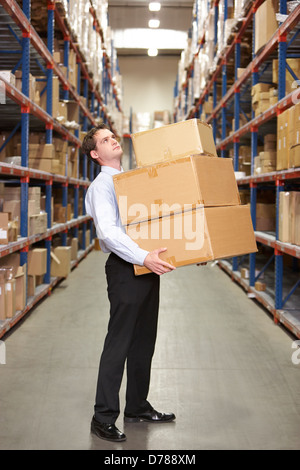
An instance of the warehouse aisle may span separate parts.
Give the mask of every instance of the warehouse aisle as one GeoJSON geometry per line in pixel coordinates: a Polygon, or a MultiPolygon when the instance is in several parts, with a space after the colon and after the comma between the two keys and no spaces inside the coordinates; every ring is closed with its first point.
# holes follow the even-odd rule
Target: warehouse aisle
{"type": "MultiPolygon", "coordinates": [[[[272,318],[246,296],[245,292],[216,266],[180,268],[161,278],[161,306],[158,339],[153,365],[152,384],[149,399],[158,410],[175,412],[177,418],[176,422],[162,425],[154,425],[143,423],[123,425],[122,414],[116,423],[127,435],[127,442],[116,444],[101,440],[90,434],[90,423],[92,415],[99,358],[108,318],[108,305],[104,275],[105,254],[94,251],[53,291],[52,295],[34,309],[23,323],[4,339],[6,347],[6,365],[0,365],[0,449],[84,449],[129,450],[264,449],[300,449],[300,366],[292,363],[292,343],[294,339],[287,331],[274,324],[272,318]]],[[[124,404],[124,383],[121,395],[121,411],[124,404]]]]}

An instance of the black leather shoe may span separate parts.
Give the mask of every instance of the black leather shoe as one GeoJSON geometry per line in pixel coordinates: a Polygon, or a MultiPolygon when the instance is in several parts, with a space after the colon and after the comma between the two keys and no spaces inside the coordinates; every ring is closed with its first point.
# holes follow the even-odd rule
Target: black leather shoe
{"type": "Polygon", "coordinates": [[[91,426],[91,432],[95,434],[99,438],[111,441],[118,442],[125,441],[126,439],[126,435],[119,430],[114,424],[105,423],[101,423],[95,420],[94,416],[92,419],[91,426]]]}
{"type": "Polygon", "coordinates": [[[124,421],[129,423],[145,421],[145,422],[158,423],[165,423],[174,421],[176,418],[174,414],[172,413],[162,413],[158,412],[152,408],[152,409],[146,412],[137,415],[126,413],[124,413],[124,421]]]}

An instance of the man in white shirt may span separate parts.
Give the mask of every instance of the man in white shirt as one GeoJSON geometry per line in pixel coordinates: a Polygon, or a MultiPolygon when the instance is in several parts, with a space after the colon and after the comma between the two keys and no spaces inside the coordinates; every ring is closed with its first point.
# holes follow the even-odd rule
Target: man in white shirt
{"type": "Polygon", "coordinates": [[[125,440],[126,436],[115,425],[119,412],[119,393],[126,360],[127,362],[127,383],[124,422],[172,422],[176,416],[172,413],[161,413],[156,411],[147,400],[150,380],[151,363],[155,346],[159,304],[159,276],[174,269],[172,265],[162,260],[158,255],[167,248],[159,248],[151,252],[144,251],[127,235],[121,223],[112,176],[122,172],[121,161],[123,151],[114,135],[107,126],[102,124],[88,132],[84,139],[82,149],[90,159],[101,166],[101,171],[89,187],[85,199],[86,211],[93,219],[102,252],[110,253],[105,267],[110,305],[110,317],[107,334],[100,362],[94,414],[91,425],[91,431],[99,437],[108,440],[117,442],[125,440]],[[133,264],[143,265],[153,272],[140,276],[134,276],[133,264]]]}

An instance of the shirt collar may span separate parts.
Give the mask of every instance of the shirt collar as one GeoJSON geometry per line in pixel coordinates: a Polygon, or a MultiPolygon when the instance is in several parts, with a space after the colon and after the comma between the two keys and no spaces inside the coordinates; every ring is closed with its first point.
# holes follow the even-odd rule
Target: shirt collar
{"type": "Polygon", "coordinates": [[[114,168],[107,166],[101,166],[101,172],[108,174],[112,176],[123,172],[124,171],[122,167],[121,166],[121,171],[118,170],[114,168]]]}

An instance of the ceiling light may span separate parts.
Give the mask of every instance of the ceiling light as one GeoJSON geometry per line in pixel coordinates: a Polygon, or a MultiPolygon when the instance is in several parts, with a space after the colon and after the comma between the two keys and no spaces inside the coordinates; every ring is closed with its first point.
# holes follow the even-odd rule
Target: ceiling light
{"type": "Polygon", "coordinates": [[[153,57],[157,56],[158,53],[158,49],[156,48],[149,48],[148,51],[148,56],[153,57]]]}
{"type": "Polygon", "coordinates": [[[161,6],[160,2],[150,2],[149,5],[149,10],[152,11],[160,11],[161,6]]]}
{"type": "Polygon", "coordinates": [[[160,24],[160,21],[157,19],[150,19],[148,23],[148,26],[151,28],[158,28],[160,24]]]}

